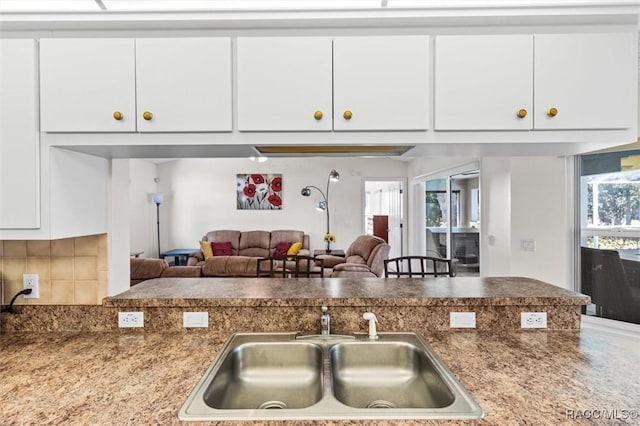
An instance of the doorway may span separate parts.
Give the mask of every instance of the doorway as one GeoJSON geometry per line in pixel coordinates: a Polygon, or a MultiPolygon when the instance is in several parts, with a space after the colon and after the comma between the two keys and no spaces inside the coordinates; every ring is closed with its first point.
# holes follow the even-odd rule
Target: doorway
{"type": "Polygon", "coordinates": [[[404,193],[405,179],[364,179],[364,208],[363,233],[373,235],[384,239],[391,246],[389,258],[403,256],[405,241],[404,228],[405,206],[404,193]]]}

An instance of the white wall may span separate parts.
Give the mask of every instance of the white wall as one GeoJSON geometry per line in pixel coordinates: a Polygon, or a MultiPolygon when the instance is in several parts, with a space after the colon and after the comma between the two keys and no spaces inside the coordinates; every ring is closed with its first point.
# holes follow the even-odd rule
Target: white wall
{"type": "Polygon", "coordinates": [[[572,268],[570,255],[571,247],[568,194],[571,183],[567,179],[567,159],[558,157],[514,157],[510,158],[483,158],[481,177],[482,223],[481,272],[483,276],[521,276],[533,278],[569,289],[573,289],[571,274],[572,268]],[[524,251],[521,246],[521,239],[535,240],[535,251],[524,251]]]}
{"type": "Polygon", "coordinates": [[[130,190],[130,162],[126,159],[114,160],[111,163],[109,234],[108,242],[109,246],[109,275],[108,296],[118,294],[129,289],[130,285],[130,264],[129,260],[130,244],[130,190]]]}
{"type": "Polygon", "coordinates": [[[143,160],[131,159],[129,162],[129,201],[130,235],[130,251],[144,251],[143,257],[157,257],[157,249],[156,206],[152,201],[152,194],[157,192],[157,185],[154,180],[156,177],[156,164],[148,161],[143,160]]]}
{"type": "Polygon", "coordinates": [[[322,198],[315,190],[310,197],[303,197],[299,192],[305,185],[314,185],[325,190],[329,172],[334,168],[341,174],[341,181],[331,184],[329,201],[331,209],[331,230],[337,237],[336,248],[346,248],[363,230],[362,194],[363,178],[373,178],[406,176],[406,162],[387,159],[337,158],[270,158],[266,163],[255,163],[245,159],[182,159],[158,165],[158,191],[165,193],[165,200],[160,209],[162,250],[173,248],[196,248],[201,237],[209,230],[222,229],[257,230],[298,229],[310,234],[311,249],[323,247],[322,239],[326,229],[326,215],[313,207],[322,198]],[[279,173],[283,175],[283,210],[270,211],[236,210],[236,175],[246,173],[279,173]]]}
{"type": "Polygon", "coordinates": [[[512,209],[511,188],[511,175],[510,158],[483,158],[481,164],[481,184],[480,193],[481,215],[481,235],[480,240],[481,266],[480,271],[483,276],[509,276],[511,269],[511,233],[512,229],[511,216],[512,209]]]}
{"type": "Polygon", "coordinates": [[[570,230],[568,220],[568,186],[566,182],[566,159],[554,157],[511,158],[511,274],[531,277],[563,287],[573,289],[570,280],[570,230]],[[520,243],[522,239],[534,239],[536,244],[535,252],[523,251],[520,243]]]}

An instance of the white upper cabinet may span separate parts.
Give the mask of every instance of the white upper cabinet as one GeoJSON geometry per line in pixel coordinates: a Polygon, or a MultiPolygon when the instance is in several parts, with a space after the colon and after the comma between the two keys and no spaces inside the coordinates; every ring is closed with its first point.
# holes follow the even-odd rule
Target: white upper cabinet
{"type": "Polygon", "coordinates": [[[533,126],[533,115],[531,109],[533,102],[533,37],[529,35],[505,35],[465,36],[437,36],[435,45],[435,130],[530,130],[533,126]]]}
{"type": "Polygon", "coordinates": [[[54,132],[133,132],[136,128],[135,111],[135,59],[133,39],[93,39],[41,39],[40,44],[41,113],[41,126],[43,131],[54,132]]]}
{"type": "Polygon", "coordinates": [[[241,38],[237,40],[238,131],[332,131],[332,40],[328,37],[267,37],[241,38]]]}
{"type": "Polygon", "coordinates": [[[50,132],[182,132],[231,131],[232,124],[231,115],[231,46],[229,38],[180,38],[172,39],[42,39],[41,44],[41,96],[42,130],[50,132]]]}
{"type": "Polygon", "coordinates": [[[635,34],[631,33],[598,34],[493,35],[455,36],[437,36],[435,47],[435,130],[523,130],[622,129],[634,127],[636,92],[628,89],[635,86],[637,56],[635,34]]]}
{"type": "Polygon", "coordinates": [[[429,126],[429,82],[430,78],[429,61],[429,36],[368,36],[366,37],[338,37],[333,40],[334,129],[338,131],[349,130],[357,131],[370,130],[426,130],[429,126]]]}
{"type": "Polygon", "coordinates": [[[14,39],[2,39],[0,43],[0,229],[34,229],[40,227],[40,207],[39,140],[38,136],[37,92],[36,44],[34,40],[14,39]]]}
{"type": "Polygon", "coordinates": [[[637,76],[637,33],[606,33],[604,34],[548,34],[535,36],[535,113],[534,117],[536,129],[622,129],[632,127],[637,118],[636,111],[637,93],[630,89],[634,87],[637,76]]]}
{"type": "Polygon", "coordinates": [[[165,132],[169,131],[186,132],[232,131],[231,88],[231,43],[229,38],[166,38],[164,39],[137,39],[135,43],[136,47],[136,79],[138,119],[136,128],[141,132],[165,132]]]}

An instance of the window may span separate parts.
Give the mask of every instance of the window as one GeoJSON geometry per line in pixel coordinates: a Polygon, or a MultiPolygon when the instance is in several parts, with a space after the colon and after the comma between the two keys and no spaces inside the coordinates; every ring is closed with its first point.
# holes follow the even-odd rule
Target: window
{"type": "Polygon", "coordinates": [[[581,274],[581,292],[590,295],[593,303],[586,310],[586,314],[635,323],[640,323],[640,151],[621,152],[581,156],[580,201],[580,214],[581,236],[580,240],[581,274]]]}

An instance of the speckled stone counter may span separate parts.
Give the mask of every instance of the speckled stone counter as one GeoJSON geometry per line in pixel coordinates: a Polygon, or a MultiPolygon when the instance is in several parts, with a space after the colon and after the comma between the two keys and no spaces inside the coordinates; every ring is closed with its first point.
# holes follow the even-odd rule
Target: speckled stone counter
{"type": "Polygon", "coordinates": [[[104,299],[102,306],[21,306],[19,315],[4,316],[1,328],[7,331],[105,331],[118,329],[118,311],[143,311],[145,330],[170,331],[183,330],[183,312],[209,312],[209,330],[223,332],[233,332],[238,330],[265,331],[298,330],[308,332],[318,332],[320,307],[326,304],[332,317],[332,328],[337,331],[360,330],[363,326],[362,313],[368,310],[375,312],[382,326],[389,330],[426,329],[433,330],[450,330],[450,312],[475,312],[477,330],[513,330],[520,329],[520,312],[547,312],[549,330],[579,330],[581,306],[589,302],[589,297],[532,279],[519,277],[489,278],[456,278],[402,279],[356,279],[334,278],[316,279],[240,278],[165,278],[148,280],[119,295],[104,299]]]}
{"type": "MultiPolygon", "coordinates": [[[[12,425],[164,425],[181,424],[176,417],[181,405],[230,334],[203,330],[185,332],[101,333],[0,333],[0,405],[2,412],[0,423],[12,425]]],[[[471,331],[437,332],[422,328],[417,330],[432,346],[485,411],[485,419],[481,421],[334,421],[277,422],[280,426],[292,424],[445,425],[583,425],[600,424],[615,425],[638,424],[639,420],[630,418],[640,407],[640,373],[636,367],[640,362],[639,341],[605,334],[592,330],[570,331],[494,332],[471,331]],[[616,415],[614,420],[594,420],[592,416],[605,410],[616,415]]],[[[266,424],[256,421],[249,424],[266,424]]]]}

